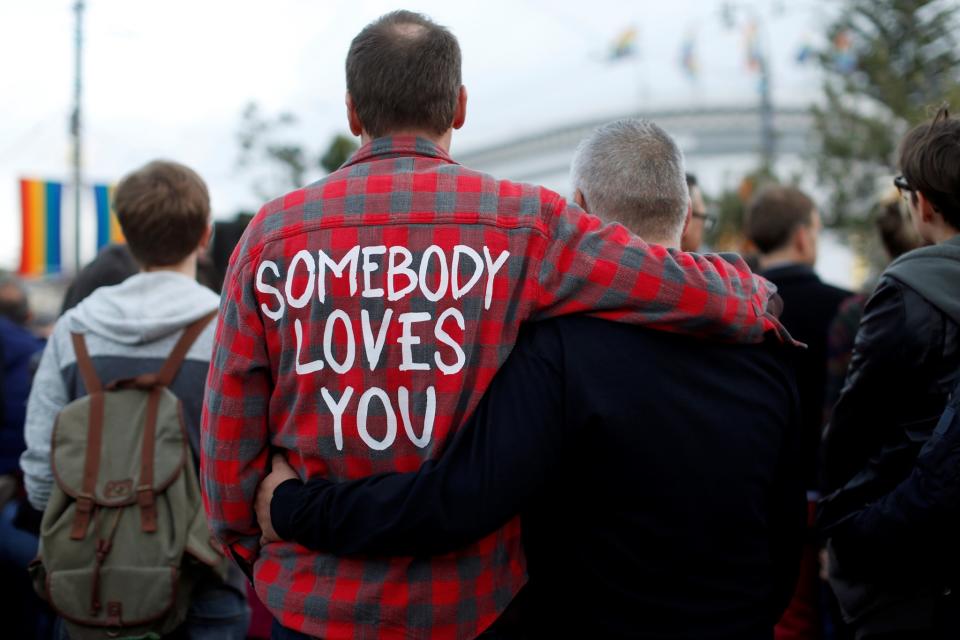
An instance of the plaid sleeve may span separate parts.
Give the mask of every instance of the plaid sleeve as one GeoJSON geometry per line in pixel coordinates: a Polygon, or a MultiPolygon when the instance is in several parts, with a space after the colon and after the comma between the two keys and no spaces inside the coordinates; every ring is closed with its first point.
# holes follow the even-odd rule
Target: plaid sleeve
{"type": "Polygon", "coordinates": [[[262,321],[257,312],[250,274],[243,272],[252,268],[248,262],[235,271],[233,265],[227,272],[208,377],[201,429],[201,479],[205,507],[211,531],[235,556],[252,563],[258,550],[260,532],[253,509],[256,486],[266,474],[269,451],[267,412],[270,394],[270,372],[262,321]]]}
{"type": "Polygon", "coordinates": [[[693,254],[646,243],[618,224],[608,224],[561,199],[547,203],[546,239],[538,276],[539,292],[534,319],[580,312],[670,331],[748,343],[762,342],[766,330],[775,330],[783,337],[781,325],[768,310],[768,302],[777,289],[773,284],[752,272],[740,256],[733,254],[693,254]]]}

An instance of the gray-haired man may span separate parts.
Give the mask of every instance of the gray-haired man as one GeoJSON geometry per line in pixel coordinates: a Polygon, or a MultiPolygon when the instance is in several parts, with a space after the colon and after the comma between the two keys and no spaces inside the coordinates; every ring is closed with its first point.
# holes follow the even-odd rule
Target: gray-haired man
{"type": "MultiPolygon", "coordinates": [[[[571,317],[537,323],[524,335],[473,415],[440,459],[428,461],[414,474],[384,474],[340,484],[317,478],[303,484],[280,458],[258,491],[257,514],[265,535],[341,554],[428,554],[452,551],[522,512],[530,582],[513,603],[521,632],[533,637],[769,639],[793,588],[804,521],[804,496],[795,458],[799,415],[792,373],[784,347],[772,345],[738,346],[711,343],[584,317],[571,317]]],[[[652,241],[676,248],[690,210],[682,156],[673,139],[651,121],[621,120],[600,128],[579,146],[572,170],[577,201],[599,216],[621,222],[652,241]]],[[[512,637],[504,618],[496,630],[512,637]]]]}
{"type": "Polygon", "coordinates": [[[661,127],[648,120],[625,119],[612,122],[598,129],[578,146],[572,163],[571,182],[574,189],[574,199],[581,207],[599,217],[620,223],[649,242],[678,249],[683,231],[690,221],[691,203],[685,177],[683,156],[675,141],[661,127]]]}

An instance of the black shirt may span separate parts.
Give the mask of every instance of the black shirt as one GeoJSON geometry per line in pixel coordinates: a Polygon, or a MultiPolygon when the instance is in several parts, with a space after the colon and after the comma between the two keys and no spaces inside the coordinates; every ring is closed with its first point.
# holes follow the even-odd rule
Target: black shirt
{"type": "Polygon", "coordinates": [[[805,463],[805,481],[808,490],[815,491],[820,489],[818,469],[818,455],[824,421],[825,401],[827,381],[827,344],[830,327],[842,302],[854,294],[849,291],[823,283],[811,267],[801,264],[787,264],[768,269],[761,274],[774,283],[785,305],[780,319],[793,338],[807,345],[807,350],[797,355],[797,385],[800,399],[805,463]]]}
{"type": "Polygon", "coordinates": [[[380,475],[337,485],[318,478],[304,485],[291,480],[277,488],[272,505],[273,525],[282,537],[342,554],[437,554],[478,538],[522,511],[529,575],[522,616],[532,635],[548,637],[732,638],[768,638],[793,590],[805,517],[804,492],[798,466],[799,412],[787,348],[773,345],[740,346],[710,343],[595,319],[567,318],[537,324],[527,330],[473,415],[440,458],[426,462],[417,473],[380,475]]]}

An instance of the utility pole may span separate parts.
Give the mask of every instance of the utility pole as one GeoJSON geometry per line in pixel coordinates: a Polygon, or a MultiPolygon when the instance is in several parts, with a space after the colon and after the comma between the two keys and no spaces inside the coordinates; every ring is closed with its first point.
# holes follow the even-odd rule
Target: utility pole
{"type": "Polygon", "coordinates": [[[75,218],[74,225],[74,249],[75,269],[78,273],[81,268],[81,196],[83,172],[82,165],[82,49],[83,42],[82,24],[84,5],[84,0],[77,0],[74,6],[74,10],[76,14],[75,39],[75,68],[74,105],[70,122],[70,131],[73,143],[73,181],[75,218]]]}
{"type": "Polygon", "coordinates": [[[772,173],[775,156],[776,134],[774,128],[774,115],[771,95],[769,63],[767,52],[764,48],[760,53],[759,70],[760,78],[759,82],[761,129],[761,155],[763,167],[772,173]]]}
{"type": "MultiPolygon", "coordinates": [[[[776,135],[774,119],[774,112],[771,89],[772,73],[770,67],[768,39],[763,15],[753,2],[737,2],[730,0],[720,6],[720,20],[728,30],[736,26],[738,12],[747,14],[753,22],[755,31],[753,35],[756,58],[756,70],[759,77],[758,86],[760,129],[760,154],[761,164],[764,170],[772,171],[776,155],[776,135]]],[[[775,11],[782,11],[782,7],[775,6],[775,11]]]]}

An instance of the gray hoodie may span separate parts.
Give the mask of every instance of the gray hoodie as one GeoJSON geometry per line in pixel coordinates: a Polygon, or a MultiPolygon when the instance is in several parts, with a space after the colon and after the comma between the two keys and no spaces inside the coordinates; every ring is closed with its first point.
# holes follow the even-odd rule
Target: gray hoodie
{"type": "Polygon", "coordinates": [[[884,275],[895,279],[912,288],[932,305],[960,325],[960,299],[957,295],[957,284],[960,280],[960,234],[940,244],[919,248],[904,254],[888,266],[884,275]]]}
{"type": "MultiPolygon", "coordinates": [[[[159,370],[185,326],[216,309],[220,303],[217,295],[188,277],[171,271],[158,271],[137,274],[114,286],[100,288],[58,320],[44,352],[29,396],[25,427],[26,450],[20,460],[29,501],[37,509],[44,510],[54,482],[50,461],[51,436],[57,415],[66,404],[86,393],[78,373],[70,333],[84,333],[87,346],[98,375],[104,383],[159,370]]],[[[183,404],[185,421],[194,457],[198,461],[200,420],[205,382],[212,350],[215,322],[211,322],[193,345],[171,388],[183,404]]]]}

